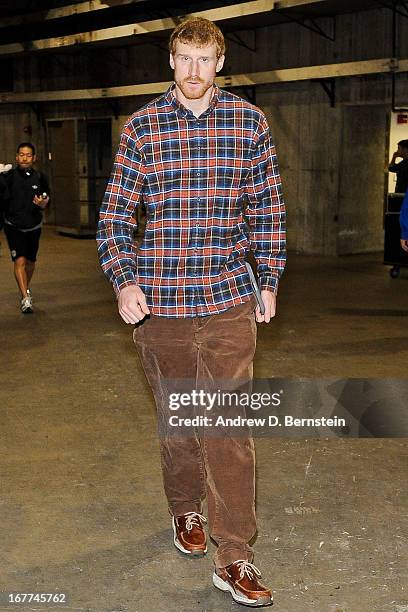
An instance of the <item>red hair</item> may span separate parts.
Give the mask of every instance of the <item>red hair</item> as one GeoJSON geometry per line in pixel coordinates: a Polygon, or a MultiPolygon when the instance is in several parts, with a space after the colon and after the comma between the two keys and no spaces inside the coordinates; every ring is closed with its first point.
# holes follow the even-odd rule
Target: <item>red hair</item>
{"type": "Polygon", "coordinates": [[[176,45],[177,41],[187,44],[193,45],[197,47],[202,47],[215,44],[217,51],[217,59],[225,54],[225,42],[224,37],[220,29],[212,22],[206,19],[199,17],[193,17],[181,22],[172,32],[169,43],[170,54],[175,55],[176,45]]]}

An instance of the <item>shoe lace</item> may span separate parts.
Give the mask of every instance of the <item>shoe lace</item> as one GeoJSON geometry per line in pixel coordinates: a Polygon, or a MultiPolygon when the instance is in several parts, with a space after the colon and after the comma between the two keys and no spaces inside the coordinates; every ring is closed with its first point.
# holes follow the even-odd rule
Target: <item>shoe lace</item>
{"type": "Polygon", "coordinates": [[[261,573],[257,567],[251,563],[246,560],[237,560],[236,564],[240,572],[240,580],[246,575],[249,579],[253,579],[255,574],[259,578],[261,577],[261,573]]]}
{"type": "Polygon", "coordinates": [[[198,513],[194,512],[189,512],[191,513],[186,513],[186,527],[187,531],[191,531],[194,525],[195,526],[201,527],[200,526],[199,520],[200,520],[205,523],[207,522],[207,519],[202,515],[198,513]]]}

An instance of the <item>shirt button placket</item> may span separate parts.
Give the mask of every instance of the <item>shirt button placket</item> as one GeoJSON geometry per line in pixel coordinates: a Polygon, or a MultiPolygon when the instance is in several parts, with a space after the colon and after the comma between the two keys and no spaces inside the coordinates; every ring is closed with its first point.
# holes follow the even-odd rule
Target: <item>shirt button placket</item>
{"type": "MultiPolygon", "coordinates": [[[[200,123],[198,120],[194,123],[195,135],[197,141],[194,158],[196,165],[194,172],[194,177],[198,178],[196,188],[201,192],[202,186],[199,179],[203,174],[200,168],[200,156],[202,145],[198,131],[200,128],[200,123]]],[[[200,224],[197,218],[197,220],[194,225],[193,255],[194,261],[192,276],[198,280],[200,273],[198,268],[199,244],[199,236],[200,224]]],[[[193,290],[192,295],[195,308],[198,309],[197,299],[198,301],[198,286],[196,285],[193,290]]],[[[198,219],[200,213],[199,208],[203,198],[197,195],[195,202],[197,207],[196,212],[198,219]]]]}

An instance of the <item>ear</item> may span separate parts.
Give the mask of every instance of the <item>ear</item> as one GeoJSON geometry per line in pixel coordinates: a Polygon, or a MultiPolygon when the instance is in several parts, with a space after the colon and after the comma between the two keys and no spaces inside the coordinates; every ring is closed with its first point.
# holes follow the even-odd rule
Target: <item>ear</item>
{"type": "Polygon", "coordinates": [[[175,66],[174,59],[173,55],[170,52],[169,62],[172,69],[174,70],[175,66]]]}
{"type": "Polygon", "coordinates": [[[223,54],[218,60],[216,66],[216,72],[218,73],[222,68],[224,64],[225,58],[225,57],[223,54]]]}

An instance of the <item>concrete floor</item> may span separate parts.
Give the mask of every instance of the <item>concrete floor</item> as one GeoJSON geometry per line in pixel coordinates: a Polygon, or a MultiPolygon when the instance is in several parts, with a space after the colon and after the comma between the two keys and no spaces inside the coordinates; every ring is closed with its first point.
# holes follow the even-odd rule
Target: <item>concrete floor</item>
{"type": "MultiPolygon", "coordinates": [[[[110,612],[224,611],[244,609],[211,585],[212,556],[199,560],[183,559],[172,545],[170,524],[161,482],[153,402],[132,345],[131,330],[118,318],[112,292],[98,268],[94,242],[58,236],[48,229],[41,245],[38,273],[33,284],[36,312],[31,316],[20,315],[11,264],[4,243],[0,259],[1,393],[0,592],[66,592],[70,603],[58,609],[110,612]]],[[[408,453],[406,439],[288,439],[266,438],[256,440],[258,467],[258,535],[255,561],[275,591],[275,609],[284,612],[408,612],[407,495],[408,453]]],[[[257,377],[406,377],[408,358],[408,272],[404,270],[400,279],[392,281],[378,254],[335,259],[292,256],[281,287],[278,318],[268,327],[261,327],[255,368],[257,377]]],[[[11,609],[4,597],[0,610],[11,609]]],[[[18,609],[45,609],[32,604],[18,609]]]]}

